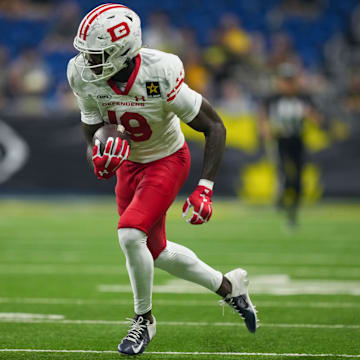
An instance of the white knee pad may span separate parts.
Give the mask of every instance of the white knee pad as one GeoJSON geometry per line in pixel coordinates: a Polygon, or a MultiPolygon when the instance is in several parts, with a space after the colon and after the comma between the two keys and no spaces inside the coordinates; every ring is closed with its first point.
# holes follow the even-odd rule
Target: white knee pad
{"type": "Polygon", "coordinates": [[[135,228],[121,228],[119,229],[118,230],[118,236],[120,245],[123,251],[126,253],[130,250],[137,247],[141,246],[146,243],[147,238],[145,233],[135,228]]]}

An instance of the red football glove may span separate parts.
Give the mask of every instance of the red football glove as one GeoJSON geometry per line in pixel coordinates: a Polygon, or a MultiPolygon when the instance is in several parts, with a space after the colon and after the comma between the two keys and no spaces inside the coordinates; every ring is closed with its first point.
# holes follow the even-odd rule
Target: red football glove
{"type": "Polygon", "coordinates": [[[100,154],[100,142],[97,138],[95,141],[95,144],[93,148],[93,154],[92,159],[94,166],[94,171],[98,179],[107,179],[113,176],[123,161],[127,159],[130,153],[130,147],[126,139],[122,139],[118,137],[116,137],[115,141],[113,137],[109,137],[106,142],[105,149],[103,155],[100,154]]]}
{"type": "Polygon", "coordinates": [[[205,186],[198,185],[194,192],[187,199],[183,207],[183,216],[189,223],[197,225],[205,223],[209,221],[212,214],[212,203],[211,198],[213,191],[205,186]],[[191,207],[193,208],[192,214],[187,219],[186,217],[191,207]]]}

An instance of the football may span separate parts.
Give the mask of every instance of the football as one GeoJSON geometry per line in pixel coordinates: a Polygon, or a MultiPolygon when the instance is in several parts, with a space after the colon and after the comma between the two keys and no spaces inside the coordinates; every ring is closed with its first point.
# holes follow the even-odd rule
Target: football
{"type": "Polygon", "coordinates": [[[109,125],[105,125],[99,128],[95,133],[93,137],[93,144],[97,138],[100,142],[100,150],[103,151],[105,147],[107,140],[110,136],[114,138],[119,137],[122,139],[126,139],[131,147],[131,142],[130,135],[125,129],[122,125],[110,124],[109,125]]]}

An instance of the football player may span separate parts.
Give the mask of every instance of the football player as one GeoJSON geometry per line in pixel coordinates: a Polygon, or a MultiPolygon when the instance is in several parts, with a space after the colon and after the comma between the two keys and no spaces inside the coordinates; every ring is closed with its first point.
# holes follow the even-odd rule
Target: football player
{"type": "Polygon", "coordinates": [[[122,340],[117,349],[122,354],[134,355],[142,353],[156,332],[156,322],[152,312],[152,290],[154,265],[176,276],[199,284],[218,294],[244,318],[247,328],[254,333],[257,325],[256,313],[248,294],[248,283],[246,271],[239,268],[224,275],[203,262],[188,248],[167,240],[165,230],[166,213],[188,175],[190,167],[190,153],[181,130],[179,119],[197,131],[204,133],[206,142],[201,178],[195,190],[187,199],[183,207],[183,215],[189,223],[198,225],[208,222],[212,214],[212,195],[215,176],[221,161],[225,144],[225,129],[221,120],[206,99],[188,87],[184,81],[184,71],[182,63],[177,56],[152,49],[142,48],[141,28],[139,16],[126,6],[108,3],[98,6],[86,15],[80,24],[73,44],[80,53],[68,63],[68,80],[79,104],[83,128],[88,144],[88,154],[98,178],[105,179],[117,175],[117,183],[115,191],[119,215],[118,232],[119,243],[126,257],[126,264],[134,296],[135,315],[126,336],[122,340]],[[93,135],[103,124],[121,124],[131,136],[131,149],[126,139],[108,137],[103,153],[97,140],[93,145],[93,135]]]}

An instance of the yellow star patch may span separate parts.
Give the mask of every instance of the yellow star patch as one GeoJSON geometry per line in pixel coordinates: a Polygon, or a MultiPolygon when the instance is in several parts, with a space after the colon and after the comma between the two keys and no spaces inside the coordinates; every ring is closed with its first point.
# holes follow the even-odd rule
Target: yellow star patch
{"type": "Polygon", "coordinates": [[[160,91],[160,87],[159,82],[151,81],[152,82],[148,81],[150,82],[146,82],[146,87],[147,95],[151,97],[157,97],[161,96],[160,91]]]}
{"type": "Polygon", "coordinates": [[[155,85],[154,84],[152,81],[150,86],[148,86],[146,87],[150,90],[149,91],[151,95],[154,91],[155,95],[158,91],[157,90],[159,86],[155,85]]]}

